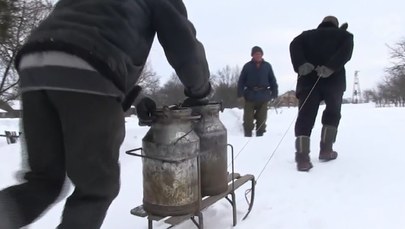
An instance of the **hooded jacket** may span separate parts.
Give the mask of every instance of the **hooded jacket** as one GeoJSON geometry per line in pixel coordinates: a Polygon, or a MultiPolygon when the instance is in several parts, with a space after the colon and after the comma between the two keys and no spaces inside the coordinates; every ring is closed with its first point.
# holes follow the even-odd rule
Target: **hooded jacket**
{"type": "MultiPolygon", "coordinates": [[[[206,96],[210,91],[209,78],[209,71],[203,46],[196,38],[196,32],[192,24],[188,19],[186,9],[181,0],[70,0],[60,0],[51,13],[31,34],[16,56],[15,63],[17,70],[22,56],[30,53],[52,51],[60,51],[83,59],[102,75],[114,84],[124,96],[133,88],[137,81],[145,64],[156,33],[164,50],[168,61],[175,70],[185,87],[186,96],[199,98],[206,96]]],[[[68,81],[69,77],[59,79],[68,81]]]]}

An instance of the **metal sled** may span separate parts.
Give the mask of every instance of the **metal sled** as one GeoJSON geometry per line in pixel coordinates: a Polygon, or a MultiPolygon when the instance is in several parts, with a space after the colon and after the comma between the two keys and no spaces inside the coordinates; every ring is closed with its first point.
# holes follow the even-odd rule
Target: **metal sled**
{"type": "MultiPolygon", "coordinates": [[[[231,147],[232,157],[232,172],[228,176],[228,187],[226,191],[220,194],[212,196],[209,196],[202,198],[199,204],[199,211],[193,214],[189,214],[177,216],[164,216],[164,217],[152,215],[148,213],[144,210],[143,205],[138,206],[134,208],[130,211],[131,214],[140,217],[147,218],[148,222],[148,229],[153,229],[153,221],[159,221],[164,220],[164,222],[171,225],[167,228],[172,228],[177,225],[189,219],[195,224],[197,228],[202,229],[204,228],[202,211],[208,207],[214,204],[222,198],[226,198],[232,207],[233,217],[233,226],[236,226],[237,222],[235,189],[237,189],[247,182],[251,180],[251,196],[247,213],[245,215],[242,220],[246,219],[253,207],[254,202],[255,186],[255,177],[249,174],[241,176],[240,174],[234,172],[234,165],[233,146],[229,144],[227,145],[231,147]]],[[[131,153],[136,150],[130,150],[125,153],[135,156],[141,156],[138,154],[131,153]]]]}

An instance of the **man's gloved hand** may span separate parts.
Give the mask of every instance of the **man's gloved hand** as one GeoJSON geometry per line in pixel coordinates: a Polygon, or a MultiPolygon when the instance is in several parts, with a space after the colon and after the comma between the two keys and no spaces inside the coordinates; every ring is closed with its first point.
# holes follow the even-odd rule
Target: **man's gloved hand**
{"type": "Polygon", "coordinates": [[[310,63],[309,64],[308,62],[303,64],[298,67],[298,74],[301,76],[307,75],[313,71],[315,67],[315,66],[310,63]]]}
{"type": "Polygon", "coordinates": [[[316,67],[315,71],[316,71],[318,76],[322,78],[327,78],[333,74],[334,72],[333,70],[323,65],[321,66],[316,67]]]}
{"type": "Polygon", "coordinates": [[[150,126],[154,120],[154,114],[156,111],[157,106],[156,105],[155,101],[148,97],[145,97],[141,99],[140,100],[136,105],[136,108],[137,114],[139,121],[139,125],[142,126],[146,126],[144,125],[150,126]]]}
{"type": "Polygon", "coordinates": [[[189,89],[185,88],[184,91],[185,96],[191,98],[198,98],[202,99],[208,97],[212,91],[212,87],[210,82],[209,81],[206,87],[203,91],[197,93],[197,92],[192,93],[189,89]]]}
{"type": "Polygon", "coordinates": [[[209,102],[210,101],[206,98],[197,99],[195,98],[189,98],[191,97],[187,98],[183,101],[182,106],[183,107],[185,107],[200,106],[207,105],[209,102]]]}

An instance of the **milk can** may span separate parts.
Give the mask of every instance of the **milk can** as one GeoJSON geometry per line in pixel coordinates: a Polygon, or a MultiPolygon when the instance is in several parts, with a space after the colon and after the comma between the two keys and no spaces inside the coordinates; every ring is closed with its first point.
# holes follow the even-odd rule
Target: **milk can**
{"type": "Polygon", "coordinates": [[[201,120],[193,122],[193,128],[199,137],[200,139],[200,160],[201,182],[201,192],[202,196],[206,196],[217,195],[226,191],[228,186],[228,182],[227,177],[228,177],[227,166],[227,130],[219,118],[219,113],[222,109],[222,104],[218,103],[210,103],[207,105],[190,107],[193,109],[193,114],[201,115],[201,120]]]}
{"type": "Polygon", "coordinates": [[[197,157],[199,150],[199,138],[193,130],[191,120],[199,117],[191,116],[191,108],[179,108],[165,108],[161,109],[156,112],[156,120],[142,140],[143,170],[143,207],[149,214],[163,216],[170,216],[187,214],[197,212],[200,199],[197,157]]]}

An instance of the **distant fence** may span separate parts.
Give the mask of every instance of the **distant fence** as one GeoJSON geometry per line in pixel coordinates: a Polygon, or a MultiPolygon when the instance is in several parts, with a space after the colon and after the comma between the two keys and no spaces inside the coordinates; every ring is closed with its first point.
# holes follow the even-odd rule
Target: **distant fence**
{"type": "Polygon", "coordinates": [[[11,131],[5,131],[5,134],[0,134],[0,137],[5,137],[8,144],[12,144],[16,143],[18,138],[20,137],[21,133],[21,132],[11,131]]]}
{"type": "Polygon", "coordinates": [[[16,111],[4,112],[0,112],[0,118],[20,118],[21,116],[21,111],[19,110],[14,110],[16,111]]]}

